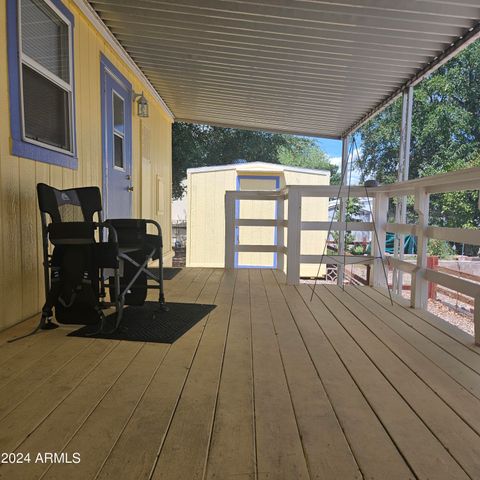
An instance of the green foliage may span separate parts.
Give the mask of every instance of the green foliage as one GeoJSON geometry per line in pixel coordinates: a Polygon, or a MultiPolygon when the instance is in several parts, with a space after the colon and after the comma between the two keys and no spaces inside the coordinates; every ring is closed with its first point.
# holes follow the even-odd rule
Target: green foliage
{"type": "Polygon", "coordinates": [[[352,255],[362,255],[366,254],[366,246],[360,245],[354,245],[356,246],[352,246],[349,251],[352,255]]]}
{"type": "Polygon", "coordinates": [[[328,156],[312,139],[303,137],[288,136],[288,144],[278,148],[278,163],[285,165],[311,169],[326,170],[331,172],[331,184],[338,184],[340,180],[337,166],[330,163],[328,156]]]}
{"type": "Polygon", "coordinates": [[[173,198],[177,199],[183,196],[184,190],[182,183],[186,176],[186,169],[205,166],[230,164],[239,159],[277,163],[277,151],[279,147],[288,145],[288,140],[285,135],[253,131],[183,123],[178,122],[173,124],[172,141],[173,185],[173,198]]]}
{"type": "Polygon", "coordinates": [[[448,242],[442,240],[434,239],[430,239],[428,242],[427,251],[429,256],[437,256],[442,259],[448,258],[454,254],[454,250],[448,242]]]}
{"type": "MultiPolygon", "coordinates": [[[[350,198],[347,202],[345,218],[347,222],[351,222],[357,220],[358,216],[361,211],[361,206],[357,198],[350,198]]],[[[345,235],[345,243],[347,246],[347,250],[351,253],[358,254],[353,252],[354,247],[349,249],[348,245],[353,244],[355,238],[353,234],[348,230],[345,235]]],[[[336,231],[332,233],[333,240],[337,245],[339,241],[339,232],[336,231]]],[[[340,217],[340,206],[338,203],[335,213],[335,220],[339,221],[340,217]]]]}
{"type": "MultiPolygon", "coordinates": [[[[480,43],[478,40],[414,88],[414,99],[409,178],[416,178],[480,165],[480,43]]],[[[401,99],[398,99],[359,130],[363,153],[357,161],[357,167],[362,173],[363,178],[372,177],[383,183],[396,182],[400,139],[401,99]]],[[[457,192],[432,196],[430,212],[432,225],[467,228],[480,225],[480,213],[478,209],[478,192],[457,192]]]]}
{"type": "Polygon", "coordinates": [[[334,177],[338,168],[328,162],[328,157],[312,139],[288,135],[246,130],[182,123],[174,123],[173,128],[172,156],[173,166],[173,199],[180,199],[185,192],[181,182],[186,178],[186,169],[205,166],[230,164],[239,159],[243,159],[247,161],[258,161],[318,169],[329,169],[334,177]]]}

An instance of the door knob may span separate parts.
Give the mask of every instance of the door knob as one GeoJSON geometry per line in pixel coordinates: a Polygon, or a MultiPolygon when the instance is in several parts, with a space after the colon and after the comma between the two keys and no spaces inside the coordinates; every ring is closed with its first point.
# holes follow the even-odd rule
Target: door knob
{"type": "Polygon", "coordinates": [[[129,186],[128,188],[127,186],[127,191],[129,192],[133,192],[134,188],[133,186],[129,186]]]}

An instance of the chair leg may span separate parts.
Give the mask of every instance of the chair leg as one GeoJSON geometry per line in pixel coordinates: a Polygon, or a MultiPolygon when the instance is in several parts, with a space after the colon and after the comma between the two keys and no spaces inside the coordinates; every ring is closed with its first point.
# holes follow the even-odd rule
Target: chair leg
{"type": "Polygon", "coordinates": [[[169,311],[169,308],[166,303],[164,292],[164,286],[163,263],[163,240],[161,230],[159,232],[158,256],[159,254],[159,299],[160,309],[163,311],[169,311]]]}

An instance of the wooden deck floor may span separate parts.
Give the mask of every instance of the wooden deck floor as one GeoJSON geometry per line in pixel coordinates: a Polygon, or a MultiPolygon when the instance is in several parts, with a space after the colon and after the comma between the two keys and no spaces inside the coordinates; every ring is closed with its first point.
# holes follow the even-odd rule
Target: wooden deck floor
{"type": "Polygon", "coordinates": [[[0,466],[0,479],[162,479],[289,479],[479,479],[480,471],[480,349],[473,346],[471,337],[431,315],[392,305],[383,294],[369,288],[322,286],[310,302],[310,286],[287,287],[278,273],[266,270],[228,272],[208,269],[185,269],[167,284],[169,301],[216,304],[215,310],[172,345],[109,341],[66,337],[68,327],[42,333],[11,345],[4,341],[31,328],[32,320],[0,333],[0,451],[31,453],[31,464],[0,466]],[[81,453],[80,464],[35,463],[37,452],[81,453]]]}

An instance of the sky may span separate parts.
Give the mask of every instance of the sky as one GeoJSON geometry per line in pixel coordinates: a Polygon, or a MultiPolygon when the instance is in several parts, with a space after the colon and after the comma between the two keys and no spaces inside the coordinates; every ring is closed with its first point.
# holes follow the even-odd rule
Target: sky
{"type": "MultiPolygon", "coordinates": [[[[311,137],[320,148],[329,156],[330,162],[340,167],[341,165],[342,144],[342,140],[338,140],[319,138],[315,138],[311,137]]],[[[360,179],[360,173],[355,168],[352,173],[351,180],[351,184],[358,184],[360,179]]],[[[361,145],[360,148],[361,151],[361,145]]]]}
{"type": "Polygon", "coordinates": [[[341,157],[342,144],[341,140],[337,140],[318,138],[314,138],[315,142],[327,153],[329,157],[341,157]]]}

